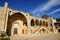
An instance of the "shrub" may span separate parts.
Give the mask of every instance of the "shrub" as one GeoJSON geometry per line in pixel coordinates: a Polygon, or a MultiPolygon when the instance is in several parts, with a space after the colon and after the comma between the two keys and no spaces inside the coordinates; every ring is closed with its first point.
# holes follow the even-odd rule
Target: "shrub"
{"type": "Polygon", "coordinates": [[[0,39],[3,40],[10,40],[10,39],[6,34],[6,32],[0,32],[0,39]]]}

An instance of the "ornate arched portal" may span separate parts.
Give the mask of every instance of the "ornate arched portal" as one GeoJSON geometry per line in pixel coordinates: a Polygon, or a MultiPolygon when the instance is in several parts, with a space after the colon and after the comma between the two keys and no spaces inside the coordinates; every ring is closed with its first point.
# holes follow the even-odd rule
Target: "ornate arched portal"
{"type": "Polygon", "coordinates": [[[27,27],[27,20],[25,16],[23,14],[19,13],[14,13],[14,14],[10,16],[11,15],[8,15],[8,19],[7,28],[7,35],[10,36],[11,35],[12,23],[17,20],[19,20],[23,21],[23,25],[26,25],[27,27]]]}

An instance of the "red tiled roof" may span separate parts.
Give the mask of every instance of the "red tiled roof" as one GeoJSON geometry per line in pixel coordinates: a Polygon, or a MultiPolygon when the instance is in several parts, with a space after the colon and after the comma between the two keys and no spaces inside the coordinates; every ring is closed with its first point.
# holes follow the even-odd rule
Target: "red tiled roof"
{"type": "Polygon", "coordinates": [[[49,17],[51,17],[46,14],[44,14],[41,18],[47,19],[49,17]]]}

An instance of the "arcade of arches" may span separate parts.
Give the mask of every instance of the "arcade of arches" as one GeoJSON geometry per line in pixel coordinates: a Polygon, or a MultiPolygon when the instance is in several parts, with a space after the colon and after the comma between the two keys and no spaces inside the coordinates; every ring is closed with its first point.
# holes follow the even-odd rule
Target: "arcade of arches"
{"type": "Polygon", "coordinates": [[[31,26],[36,26],[34,25],[38,26],[42,26],[41,25],[49,27],[48,26],[48,22],[43,21],[39,20],[41,21],[37,20],[31,19],[31,24],[30,22],[31,26]]]}

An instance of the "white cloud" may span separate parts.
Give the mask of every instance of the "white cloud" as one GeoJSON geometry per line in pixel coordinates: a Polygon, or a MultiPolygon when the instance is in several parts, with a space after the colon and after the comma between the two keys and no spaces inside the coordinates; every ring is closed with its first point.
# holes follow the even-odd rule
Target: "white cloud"
{"type": "Polygon", "coordinates": [[[59,11],[60,11],[60,9],[56,9],[58,10],[55,10],[48,14],[49,15],[53,14],[59,11]]]}
{"type": "Polygon", "coordinates": [[[60,0],[49,0],[49,2],[47,2],[41,9],[40,5],[36,6],[38,7],[32,11],[32,13],[36,13],[44,10],[45,11],[52,7],[53,6],[60,4],[60,0]]]}
{"type": "Polygon", "coordinates": [[[52,0],[48,2],[41,10],[47,10],[51,7],[56,5],[60,3],[58,0],[52,0]]]}

